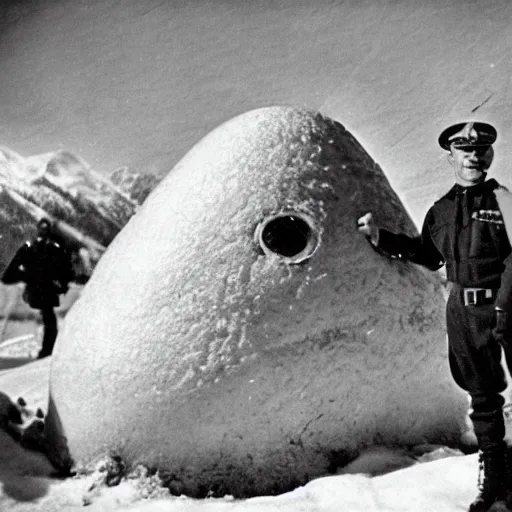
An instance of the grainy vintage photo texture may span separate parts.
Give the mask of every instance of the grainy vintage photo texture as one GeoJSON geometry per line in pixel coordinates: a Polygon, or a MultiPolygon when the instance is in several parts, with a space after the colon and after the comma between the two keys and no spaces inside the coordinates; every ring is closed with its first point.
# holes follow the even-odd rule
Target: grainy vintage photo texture
{"type": "MultiPolygon", "coordinates": [[[[454,164],[437,139],[448,126],[475,121],[494,127],[498,136],[489,143],[488,132],[464,128],[465,149],[485,139],[494,152],[488,176],[511,188],[512,5],[506,0],[378,0],[101,0],[5,0],[0,4],[0,349],[0,511],[29,512],[105,511],[169,512],[372,511],[467,511],[478,490],[479,460],[468,395],[455,384],[448,359],[445,306],[449,288],[445,269],[432,272],[371,245],[358,230],[358,219],[370,211],[380,228],[413,236],[419,232],[428,209],[454,186],[454,164]],[[39,231],[41,220],[48,220],[48,231],[39,231]],[[49,293],[40,282],[53,283],[49,293]]],[[[503,390],[505,438],[511,437],[509,388],[503,390]]],[[[501,233],[505,237],[512,209],[503,191],[501,233]]],[[[476,222],[497,220],[495,213],[477,214],[476,222]]]]}

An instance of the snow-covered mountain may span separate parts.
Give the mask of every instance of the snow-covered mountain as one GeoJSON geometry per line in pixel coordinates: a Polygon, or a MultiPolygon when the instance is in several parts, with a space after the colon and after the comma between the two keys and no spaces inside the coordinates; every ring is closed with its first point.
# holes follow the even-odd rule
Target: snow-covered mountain
{"type": "Polygon", "coordinates": [[[2,200],[0,204],[0,230],[2,237],[0,253],[0,269],[2,273],[22,243],[35,233],[37,220],[47,217],[55,223],[55,228],[70,248],[87,247],[93,261],[97,261],[105,249],[134,213],[140,204],[119,188],[111,181],[89,167],[83,160],[67,151],[59,151],[31,156],[26,158],[7,148],[2,148],[0,152],[0,192],[2,200]]]}

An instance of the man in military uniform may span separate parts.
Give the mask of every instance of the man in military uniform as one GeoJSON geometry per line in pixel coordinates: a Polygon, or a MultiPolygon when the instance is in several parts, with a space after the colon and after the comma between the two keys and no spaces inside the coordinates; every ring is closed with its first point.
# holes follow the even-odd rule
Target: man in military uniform
{"type": "Polygon", "coordinates": [[[455,185],[428,210],[420,236],[414,237],[392,233],[377,226],[371,212],[358,219],[359,231],[366,236],[379,251],[387,256],[413,262],[434,270],[446,266],[447,279],[452,284],[446,309],[450,369],[456,383],[470,394],[472,410],[470,416],[473,424],[480,454],[480,492],[469,508],[469,512],[492,511],[512,511],[512,460],[504,442],[505,430],[502,407],[505,401],[500,393],[506,388],[506,379],[500,363],[502,346],[511,371],[512,354],[509,318],[512,314],[512,264],[511,247],[494,191],[501,186],[493,179],[486,180],[487,172],[493,160],[493,144],[497,136],[495,128],[487,123],[475,122],[464,122],[449,127],[442,132],[438,141],[441,147],[448,152],[448,159],[455,171],[455,185]]]}
{"type": "Polygon", "coordinates": [[[6,283],[12,283],[21,281],[27,283],[22,297],[32,308],[40,310],[44,328],[42,347],[37,358],[41,358],[51,355],[57,334],[57,320],[54,308],[60,305],[59,295],[67,292],[69,283],[72,278],[72,268],[70,255],[53,235],[50,221],[42,218],[37,225],[37,237],[32,241],[27,241],[20,248],[2,277],[2,281],[6,283]]]}

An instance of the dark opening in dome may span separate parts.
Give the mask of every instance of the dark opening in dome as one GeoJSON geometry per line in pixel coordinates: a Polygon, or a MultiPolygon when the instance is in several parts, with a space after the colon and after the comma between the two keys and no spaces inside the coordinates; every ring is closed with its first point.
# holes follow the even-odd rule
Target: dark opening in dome
{"type": "Polygon", "coordinates": [[[293,257],[305,250],[312,235],[311,229],[307,222],[297,216],[289,215],[277,217],[271,220],[265,225],[261,234],[261,242],[271,251],[285,257],[293,257]]]}

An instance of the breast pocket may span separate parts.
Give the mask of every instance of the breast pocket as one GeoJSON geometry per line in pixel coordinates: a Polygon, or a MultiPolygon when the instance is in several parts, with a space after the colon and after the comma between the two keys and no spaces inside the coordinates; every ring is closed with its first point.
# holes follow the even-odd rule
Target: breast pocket
{"type": "Polygon", "coordinates": [[[501,229],[497,226],[503,226],[500,224],[494,223],[476,218],[473,218],[471,222],[471,233],[468,258],[483,258],[495,256],[497,251],[496,248],[491,231],[491,224],[493,229],[501,229]]]}

